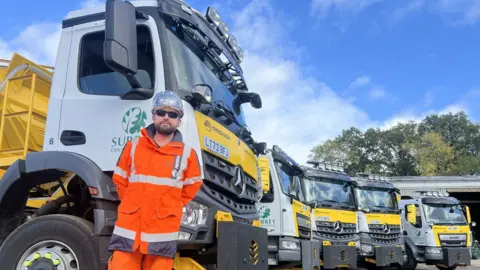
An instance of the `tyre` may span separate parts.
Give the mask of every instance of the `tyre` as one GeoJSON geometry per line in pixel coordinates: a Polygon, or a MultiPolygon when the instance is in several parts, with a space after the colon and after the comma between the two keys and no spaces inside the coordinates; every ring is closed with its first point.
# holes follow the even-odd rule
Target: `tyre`
{"type": "Polygon", "coordinates": [[[417,266],[417,262],[410,248],[406,247],[406,259],[403,265],[403,266],[400,267],[400,269],[407,270],[415,270],[417,266]]]}
{"type": "Polygon", "coordinates": [[[458,267],[456,266],[449,267],[437,266],[439,265],[435,266],[438,268],[436,269],[443,270],[454,270],[458,267]]]}
{"type": "Polygon", "coordinates": [[[54,214],[51,215],[41,216],[23,224],[10,234],[0,249],[0,260],[2,269],[23,270],[38,270],[42,269],[69,270],[100,270],[100,263],[92,223],[86,220],[73,216],[54,214]]]}

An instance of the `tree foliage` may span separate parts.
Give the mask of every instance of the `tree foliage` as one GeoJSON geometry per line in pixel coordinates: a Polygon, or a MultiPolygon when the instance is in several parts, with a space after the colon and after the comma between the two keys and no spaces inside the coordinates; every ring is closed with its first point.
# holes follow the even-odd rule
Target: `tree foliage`
{"type": "Polygon", "coordinates": [[[384,130],[377,128],[371,128],[363,132],[354,127],[342,131],[342,134],[315,147],[311,150],[310,158],[342,165],[350,175],[360,172],[369,172],[378,174],[403,176],[412,175],[474,175],[480,173],[480,125],[472,123],[464,112],[453,114],[429,115],[419,123],[411,122],[398,124],[391,128],[384,130]]]}

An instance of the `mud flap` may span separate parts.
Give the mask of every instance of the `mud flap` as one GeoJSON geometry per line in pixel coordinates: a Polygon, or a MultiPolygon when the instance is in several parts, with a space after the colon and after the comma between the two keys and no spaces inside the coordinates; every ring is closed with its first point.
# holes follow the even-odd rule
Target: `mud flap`
{"type": "Polygon", "coordinates": [[[443,264],[448,267],[450,267],[456,265],[469,265],[471,264],[470,253],[468,248],[443,248],[444,260],[443,264]]]}
{"type": "Polygon", "coordinates": [[[217,269],[221,269],[238,270],[242,269],[257,270],[268,270],[268,234],[266,229],[237,222],[221,222],[221,221],[217,223],[218,237],[217,269]]]}
{"type": "Polygon", "coordinates": [[[356,246],[349,246],[345,245],[343,246],[323,245],[322,249],[323,253],[324,269],[334,269],[338,267],[350,267],[356,269],[357,267],[357,257],[356,246]]]}
{"type": "Polygon", "coordinates": [[[397,263],[401,265],[403,265],[403,258],[402,247],[400,246],[392,246],[390,247],[375,247],[375,252],[376,266],[381,266],[379,267],[388,266],[397,263]]]}
{"type": "Polygon", "coordinates": [[[315,266],[316,267],[318,268],[320,264],[320,259],[321,245],[319,241],[309,240],[303,240],[301,241],[302,259],[302,269],[307,270],[313,270],[315,266]]]}

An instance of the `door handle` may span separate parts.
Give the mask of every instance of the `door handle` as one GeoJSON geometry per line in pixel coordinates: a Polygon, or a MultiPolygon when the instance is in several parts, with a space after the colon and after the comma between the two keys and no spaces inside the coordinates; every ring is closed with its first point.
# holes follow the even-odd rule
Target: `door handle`
{"type": "Polygon", "coordinates": [[[61,143],[67,146],[70,145],[81,145],[86,143],[86,138],[83,132],[74,130],[64,130],[61,135],[60,138],[61,143]]]}

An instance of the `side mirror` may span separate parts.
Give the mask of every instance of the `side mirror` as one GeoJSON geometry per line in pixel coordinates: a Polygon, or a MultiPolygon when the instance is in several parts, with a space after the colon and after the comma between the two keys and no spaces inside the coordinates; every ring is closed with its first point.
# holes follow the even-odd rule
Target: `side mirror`
{"type": "Polygon", "coordinates": [[[262,142],[258,142],[260,143],[255,142],[254,145],[254,149],[255,147],[256,152],[263,155],[266,154],[267,144],[268,143],[262,142]]]}
{"type": "Polygon", "coordinates": [[[104,48],[104,59],[107,65],[114,70],[124,75],[128,74],[133,75],[137,73],[137,41],[136,18],[136,9],[130,2],[126,2],[115,0],[107,0],[106,3],[105,37],[104,48]]]}
{"type": "Polygon", "coordinates": [[[262,186],[264,193],[267,193],[270,189],[270,173],[269,162],[268,158],[264,157],[262,157],[258,159],[259,165],[261,172],[261,176],[262,186]]]}
{"type": "Polygon", "coordinates": [[[407,205],[407,221],[413,225],[415,225],[417,224],[416,219],[416,206],[413,204],[409,205],[407,205]]]}
{"type": "MultiPolygon", "coordinates": [[[[106,3],[104,52],[104,60],[107,66],[126,77],[132,88],[121,95],[121,99],[128,100],[142,100],[151,98],[155,90],[143,88],[136,76],[137,74],[138,55],[137,46],[137,27],[136,23],[137,15],[142,13],[136,11],[135,7],[129,2],[125,2],[117,0],[107,0],[106,3]]],[[[141,18],[147,19],[145,16],[141,15],[141,18]]]]}
{"type": "Polygon", "coordinates": [[[213,93],[212,89],[209,85],[205,84],[196,84],[192,89],[192,94],[197,102],[206,104],[207,103],[211,103],[212,101],[212,93],[213,93]]]}
{"type": "Polygon", "coordinates": [[[240,106],[241,104],[249,102],[254,108],[258,109],[262,108],[262,103],[260,95],[256,93],[243,91],[239,91],[233,101],[233,107],[235,111],[235,113],[239,113],[240,106]]]}

